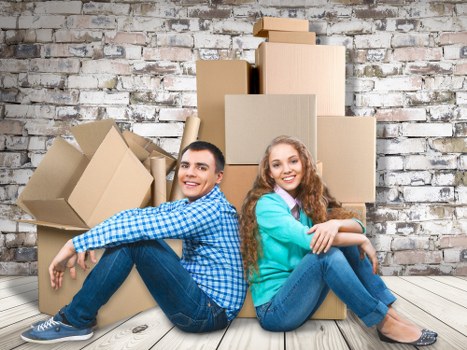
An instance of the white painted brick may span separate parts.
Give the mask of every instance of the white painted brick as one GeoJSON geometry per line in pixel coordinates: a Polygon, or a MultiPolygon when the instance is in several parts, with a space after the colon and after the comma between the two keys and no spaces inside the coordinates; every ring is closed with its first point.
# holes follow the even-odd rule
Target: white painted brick
{"type": "Polygon", "coordinates": [[[128,75],[131,73],[130,62],[123,60],[116,60],[100,59],[102,60],[83,61],[82,63],[81,72],[85,74],[107,74],[128,75]]]}
{"type": "Polygon", "coordinates": [[[194,43],[196,47],[201,48],[213,48],[222,49],[222,48],[226,49],[230,48],[231,44],[231,37],[227,35],[216,35],[200,33],[194,33],[194,43]]]}
{"type": "Polygon", "coordinates": [[[450,202],[454,201],[454,187],[440,187],[422,186],[420,187],[404,187],[402,191],[405,202],[450,202]]]}
{"type": "Polygon", "coordinates": [[[187,76],[168,76],[164,78],[163,83],[166,90],[171,91],[196,91],[196,79],[195,77],[187,76]]]}
{"type": "Polygon", "coordinates": [[[24,38],[24,42],[39,43],[49,43],[53,41],[53,30],[51,29],[37,29],[35,30],[26,30],[24,38]]]}
{"type": "Polygon", "coordinates": [[[426,221],[422,223],[421,224],[421,229],[424,234],[437,235],[443,235],[452,234],[453,232],[453,221],[451,220],[438,220],[434,221],[426,221]]]}
{"type": "Polygon", "coordinates": [[[182,95],[181,102],[183,107],[197,107],[197,94],[195,93],[190,93],[184,92],[182,95]]]}
{"type": "Polygon", "coordinates": [[[75,30],[63,29],[55,31],[54,35],[56,43],[65,42],[81,43],[86,42],[100,42],[103,36],[103,31],[83,30],[75,30]]]}
{"type": "Polygon", "coordinates": [[[372,243],[372,244],[377,251],[391,251],[391,242],[393,238],[392,236],[388,235],[377,235],[369,239],[372,243]]]}
{"type": "Polygon", "coordinates": [[[124,15],[128,15],[130,10],[130,4],[108,3],[89,2],[91,3],[83,3],[83,14],[102,14],[106,13],[107,14],[124,15]]]}
{"type": "Polygon", "coordinates": [[[125,92],[109,93],[105,91],[81,91],[79,98],[79,104],[96,104],[103,105],[110,104],[127,105],[129,102],[129,93],[125,92]]]}
{"type": "Polygon", "coordinates": [[[157,61],[161,60],[166,61],[171,61],[180,62],[191,61],[193,57],[192,51],[190,48],[176,47],[162,47],[160,48],[143,48],[143,59],[148,61],[152,60],[157,61]]]}
{"type": "MultiPolygon", "coordinates": [[[[462,226],[467,225],[467,220],[464,219],[467,219],[467,206],[462,206],[464,207],[456,207],[456,217],[463,220],[458,220],[461,221],[462,221],[462,226]]],[[[467,230],[465,231],[466,233],[467,231],[467,230]]]]}
{"type": "Polygon", "coordinates": [[[146,3],[138,4],[132,4],[131,9],[135,15],[142,16],[158,17],[169,18],[184,18],[188,16],[186,7],[182,7],[182,8],[171,6],[169,2],[165,3],[161,1],[159,2],[146,3]]]}
{"type": "Polygon", "coordinates": [[[158,120],[161,121],[185,121],[188,116],[197,116],[197,112],[196,109],[188,108],[161,108],[159,112],[159,116],[158,120]]]}
{"type": "Polygon", "coordinates": [[[67,59],[54,59],[50,58],[48,59],[32,59],[30,65],[30,69],[35,72],[61,73],[78,73],[80,68],[80,60],[71,58],[67,59]]]}
{"type": "Polygon", "coordinates": [[[66,23],[66,27],[72,29],[116,29],[117,23],[115,17],[107,15],[108,16],[90,15],[71,15],[67,16],[66,23]]]}
{"type": "Polygon", "coordinates": [[[189,48],[193,47],[194,43],[193,37],[191,33],[157,33],[157,46],[183,47],[187,47],[189,48]]]}
{"type": "Polygon", "coordinates": [[[391,108],[387,109],[378,109],[375,116],[378,121],[423,121],[427,120],[425,108],[400,108],[394,109],[391,108]]]}
{"type": "Polygon", "coordinates": [[[460,76],[438,76],[434,77],[425,77],[425,88],[429,90],[455,90],[462,89],[464,82],[464,77],[460,76]]]}
{"type": "Polygon", "coordinates": [[[156,119],[156,113],[157,109],[156,106],[140,105],[132,105],[130,109],[131,109],[131,115],[132,119],[139,121],[153,121],[153,123],[156,119]]]}
{"type": "Polygon", "coordinates": [[[26,150],[28,149],[28,145],[29,139],[28,137],[9,135],[5,135],[4,137],[5,145],[5,149],[8,150],[26,150]]]}
{"type": "Polygon", "coordinates": [[[446,136],[452,136],[452,125],[445,123],[403,123],[401,129],[402,136],[415,137],[421,137],[425,136],[429,137],[446,136]]]}
{"type": "Polygon", "coordinates": [[[359,108],[354,106],[350,106],[351,111],[352,111],[351,115],[363,116],[374,117],[375,113],[375,112],[374,108],[359,108]]]}
{"type": "Polygon", "coordinates": [[[377,158],[377,170],[402,170],[403,168],[403,157],[399,156],[391,156],[381,157],[381,156],[377,158]]]}
{"type": "Polygon", "coordinates": [[[130,120],[129,116],[131,112],[129,111],[129,107],[127,106],[122,106],[116,107],[110,106],[106,106],[105,108],[105,112],[104,117],[107,118],[117,120],[130,120]]]}
{"type": "Polygon", "coordinates": [[[43,106],[33,105],[5,105],[5,118],[35,118],[39,115],[44,119],[50,119],[54,118],[55,112],[55,107],[53,106],[41,105],[43,106]]]}
{"type": "Polygon", "coordinates": [[[4,59],[0,59],[0,70],[2,73],[9,72],[14,73],[25,72],[29,71],[29,62],[26,60],[4,59]]]}
{"type": "Polygon", "coordinates": [[[17,225],[15,221],[1,218],[0,221],[0,231],[3,232],[16,232],[16,227],[17,225]]]}
{"type": "Polygon", "coordinates": [[[356,19],[347,20],[335,23],[329,26],[327,32],[328,35],[337,34],[344,34],[348,35],[355,34],[363,34],[372,32],[372,23],[368,21],[364,21],[356,19]]]}
{"type": "Polygon", "coordinates": [[[467,105],[466,107],[460,106],[458,106],[456,116],[458,120],[467,120],[467,105]]]}
{"type": "Polygon", "coordinates": [[[461,155],[459,159],[459,169],[462,170],[467,170],[467,155],[461,155]]]}
{"type": "Polygon", "coordinates": [[[0,77],[0,86],[7,89],[10,88],[17,88],[18,86],[18,75],[7,74],[3,73],[3,77],[0,77]]]}
{"type": "Polygon", "coordinates": [[[391,92],[393,93],[377,93],[369,92],[367,93],[359,93],[355,95],[355,105],[359,107],[389,107],[404,106],[404,95],[401,93],[391,92]]]}
{"type": "Polygon", "coordinates": [[[383,185],[390,186],[421,186],[425,185],[430,184],[431,180],[431,174],[427,171],[406,171],[401,173],[397,172],[391,172],[385,175],[385,180],[383,185]]]}
{"type": "Polygon", "coordinates": [[[133,126],[133,131],[137,134],[146,137],[175,137],[182,136],[183,133],[184,123],[174,122],[176,123],[135,123],[133,126]]]}
{"type": "Polygon", "coordinates": [[[26,129],[29,135],[50,136],[64,135],[69,133],[69,125],[61,121],[45,120],[36,120],[32,119],[27,121],[25,125],[25,129],[26,129]]]}
{"type": "Polygon", "coordinates": [[[255,37],[249,36],[237,36],[232,39],[233,41],[233,49],[241,49],[239,50],[250,49],[255,50],[259,45],[261,43],[264,41],[264,38],[255,37]]]}
{"type": "Polygon", "coordinates": [[[373,80],[369,79],[355,78],[350,77],[346,79],[346,92],[364,92],[373,90],[375,84],[373,80]]]}
{"type": "Polygon", "coordinates": [[[391,48],[391,41],[392,33],[381,33],[380,34],[364,35],[356,35],[354,39],[355,44],[355,48],[360,49],[364,49],[387,48],[391,48]]]}
{"type": "Polygon", "coordinates": [[[433,174],[432,183],[433,185],[438,186],[454,186],[456,183],[456,177],[454,173],[445,173],[437,172],[433,174]]]}
{"type": "Polygon", "coordinates": [[[430,35],[427,33],[412,33],[408,34],[394,34],[391,41],[392,47],[404,47],[425,46],[429,46],[431,42],[430,35]]]}
{"type": "Polygon", "coordinates": [[[34,103],[57,104],[65,104],[72,105],[78,103],[78,90],[67,90],[37,89],[22,89],[23,99],[23,103],[34,103]]]}
{"type": "Polygon", "coordinates": [[[43,2],[36,3],[34,11],[37,14],[79,14],[81,11],[81,1],[49,1],[43,2]]]}
{"type": "Polygon", "coordinates": [[[454,155],[441,155],[437,156],[417,155],[410,155],[406,157],[405,168],[409,170],[413,170],[436,169],[440,170],[447,169],[456,169],[457,165],[457,155],[453,154],[454,155]]]}
{"type": "Polygon", "coordinates": [[[160,146],[166,151],[172,154],[173,155],[177,155],[180,149],[181,142],[181,138],[166,138],[162,137],[161,139],[160,137],[160,146]]]}
{"type": "Polygon", "coordinates": [[[31,164],[33,167],[37,167],[40,163],[44,157],[46,155],[42,153],[31,152],[29,153],[29,157],[31,160],[31,164]]]}
{"type": "Polygon", "coordinates": [[[94,89],[98,87],[98,79],[92,75],[73,75],[68,77],[67,84],[68,88],[87,89],[94,89]]]}
{"type": "Polygon", "coordinates": [[[344,36],[340,36],[332,35],[334,36],[329,36],[323,35],[325,36],[318,36],[317,38],[317,42],[321,45],[331,45],[344,46],[349,50],[353,49],[353,39],[352,37],[344,36]]]}
{"type": "Polygon", "coordinates": [[[5,185],[12,184],[16,184],[23,185],[27,183],[32,175],[33,171],[30,169],[0,169],[0,184],[5,185]]]}
{"type": "Polygon", "coordinates": [[[0,16],[0,21],[2,30],[3,29],[16,29],[17,27],[17,17],[11,16],[0,16]]]}
{"type": "Polygon", "coordinates": [[[56,111],[56,117],[59,119],[65,119],[65,120],[74,118],[82,120],[94,120],[100,116],[99,107],[91,106],[57,106],[56,111]]]}
{"type": "Polygon", "coordinates": [[[450,28],[450,30],[462,30],[456,23],[453,17],[433,17],[431,18],[425,18],[421,19],[421,24],[422,28],[426,31],[435,32],[442,32],[446,30],[446,28],[450,28]]]}
{"type": "MultiPolygon", "coordinates": [[[[395,188],[377,188],[376,198],[375,202],[378,203],[384,203],[385,205],[392,202],[399,201],[399,193],[397,189],[395,188]]],[[[389,234],[389,231],[385,233],[389,234]]]]}
{"type": "Polygon", "coordinates": [[[414,138],[412,139],[394,139],[384,140],[386,139],[377,140],[377,154],[402,154],[421,153],[425,152],[427,145],[425,140],[420,138],[414,138]]]}
{"type": "Polygon", "coordinates": [[[456,248],[452,248],[454,249],[444,249],[443,252],[444,262],[449,263],[456,263],[460,261],[460,257],[461,255],[462,249],[456,248]]]}
{"type": "Polygon", "coordinates": [[[422,82],[422,77],[418,76],[401,76],[399,77],[391,77],[379,79],[375,81],[375,85],[374,90],[377,91],[417,91],[421,89],[423,81],[422,82]]]}
{"type": "Polygon", "coordinates": [[[46,144],[47,138],[45,137],[41,137],[33,136],[29,138],[28,150],[43,151],[46,149],[46,144]]]}
{"type": "Polygon", "coordinates": [[[456,92],[456,103],[460,105],[463,104],[467,104],[467,92],[456,92]]]}
{"type": "Polygon", "coordinates": [[[467,186],[459,186],[455,189],[456,193],[456,203],[459,204],[467,204],[467,186]]]}
{"type": "Polygon", "coordinates": [[[223,21],[213,22],[213,29],[214,33],[231,34],[252,34],[252,23],[242,21],[238,20],[225,20],[223,21]]]}
{"type": "Polygon", "coordinates": [[[134,32],[132,31],[151,32],[164,32],[165,19],[161,18],[141,17],[117,17],[117,29],[121,31],[127,31],[134,32]]]}
{"type": "Polygon", "coordinates": [[[20,86],[27,87],[37,87],[60,88],[64,88],[64,77],[63,75],[44,73],[29,73],[25,74],[21,72],[18,77],[20,82],[20,86]]]}
{"type": "Polygon", "coordinates": [[[39,16],[21,16],[16,20],[18,20],[17,29],[43,29],[47,28],[58,29],[65,27],[66,16],[53,15],[51,16],[41,15],[39,16]]]}
{"type": "Polygon", "coordinates": [[[119,81],[117,87],[120,90],[127,90],[131,91],[132,90],[145,91],[149,90],[150,91],[158,90],[160,87],[160,78],[148,75],[135,75],[131,76],[125,76],[119,77],[119,81]]]}
{"type": "Polygon", "coordinates": [[[414,47],[408,47],[406,48],[395,48],[393,52],[391,60],[402,61],[440,61],[443,57],[442,48],[434,47],[436,48],[414,47]]]}
{"type": "Polygon", "coordinates": [[[460,44],[457,44],[453,45],[447,45],[443,47],[444,55],[444,59],[451,60],[456,60],[461,58],[461,51],[463,47],[464,46],[460,44]]]}
{"type": "Polygon", "coordinates": [[[430,116],[430,120],[435,121],[450,121],[453,119],[454,113],[454,106],[450,105],[440,105],[438,106],[429,106],[428,109],[430,116]]]}
{"type": "Polygon", "coordinates": [[[395,138],[399,136],[400,136],[400,125],[398,124],[378,123],[376,128],[377,138],[395,138]]]}

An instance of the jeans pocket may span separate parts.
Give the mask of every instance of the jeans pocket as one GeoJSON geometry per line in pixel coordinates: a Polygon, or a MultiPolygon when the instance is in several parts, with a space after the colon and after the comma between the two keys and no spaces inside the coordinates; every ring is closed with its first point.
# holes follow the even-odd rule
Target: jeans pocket
{"type": "Polygon", "coordinates": [[[208,323],[208,319],[196,320],[182,313],[176,313],[168,317],[170,321],[178,328],[183,331],[191,333],[197,333],[204,332],[206,328],[206,324],[208,323]]]}

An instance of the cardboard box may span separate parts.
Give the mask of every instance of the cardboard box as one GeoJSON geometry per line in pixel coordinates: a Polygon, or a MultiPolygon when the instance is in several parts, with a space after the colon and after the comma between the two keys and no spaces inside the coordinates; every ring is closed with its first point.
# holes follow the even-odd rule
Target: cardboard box
{"type": "Polygon", "coordinates": [[[317,116],[345,116],[345,46],[319,45],[309,45],[269,42],[262,42],[258,48],[256,54],[256,65],[259,70],[259,90],[261,94],[315,94],[317,99],[317,116]]]}
{"type": "Polygon", "coordinates": [[[316,44],[316,33],[312,32],[291,32],[273,31],[269,31],[267,34],[268,42],[287,43],[303,44],[314,45],[316,44]]]}
{"type": "Polygon", "coordinates": [[[266,148],[275,137],[282,135],[294,136],[301,140],[308,148],[314,159],[317,159],[316,112],[316,95],[225,95],[225,130],[226,134],[225,141],[226,145],[225,154],[227,164],[258,164],[264,153],[266,148]]]}
{"type": "Polygon", "coordinates": [[[344,208],[356,213],[358,215],[357,218],[359,217],[364,225],[366,225],[366,207],[365,203],[341,203],[343,208],[344,208]]]}
{"type": "MultiPolygon", "coordinates": [[[[315,313],[311,317],[310,319],[345,319],[347,316],[347,308],[345,304],[331,291],[330,291],[323,302],[315,313]]],[[[256,312],[253,303],[250,290],[248,290],[244,305],[240,311],[238,317],[243,318],[252,318],[256,317],[256,312]]]]}
{"type": "Polygon", "coordinates": [[[123,131],[122,134],[129,147],[137,157],[144,165],[146,169],[150,170],[150,157],[164,157],[166,162],[166,175],[176,166],[177,159],[160,147],[155,144],[152,140],[148,139],[129,131],[123,131]]]}
{"type": "Polygon", "coordinates": [[[147,201],[147,197],[153,178],[129,148],[113,120],[105,120],[72,127],[71,131],[82,150],[82,152],[58,136],[39,165],[18,199],[17,204],[37,220],[45,222],[68,225],[86,229],[96,225],[112,215],[122,210],[140,206],[147,201]]]}
{"type": "Polygon", "coordinates": [[[253,36],[266,37],[269,31],[275,31],[298,32],[308,32],[309,28],[309,24],[308,20],[304,19],[283,18],[269,17],[263,17],[256,22],[253,27],[253,36]]]}
{"type": "Polygon", "coordinates": [[[223,152],[225,152],[225,135],[224,98],[225,94],[248,94],[250,90],[251,65],[246,61],[242,60],[218,60],[212,61],[200,60],[196,62],[197,102],[198,116],[201,120],[201,123],[198,135],[199,140],[207,141],[213,143],[223,152]]]}
{"type": "Polygon", "coordinates": [[[221,183],[220,188],[225,195],[228,201],[234,205],[238,213],[240,213],[243,202],[249,190],[252,189],[254,181],[258,173],[258,165],[226,165],[224,169],[224,175],[221,183]]]}
{"type": "MultiPolygon", "coordinates": [[[[70,302],[75,294],[79,291],[85,278],[90,271],[83,272],[79,267],[76,268],[77,274],[77,279],[73,280],[69,275],[68,271],[65,273],[63,285],[58,291],[51,288],[48,270],[51,261],[67,240],[84,232],[72,227],[62,226],[51,227],[40,225],[37,229],[38,261],[39,303],[39,311],[46,314],[53,315],[62,307],[70,302]]],[[[129,276],[122,285],[111,298],[99,311],[97,318],[97,323],[99,327],[103,327],[147,309],[156,306],[155,302],[135,268],[134,267],[129,276]]],[[[96,250],[96,256],[100,258],[104,250],[96,250]]],[[[93,264],[87,263],[92,268],[93,264]]]]}
{"type": "Polygon", "coordinates": [[[318,157],[323,163],[323,181],[329,189],[331,194],[339,201],[343,203],[366,203],[375,201],[376,175],[376,119],[371,117],[318,117],[318,157]]]}

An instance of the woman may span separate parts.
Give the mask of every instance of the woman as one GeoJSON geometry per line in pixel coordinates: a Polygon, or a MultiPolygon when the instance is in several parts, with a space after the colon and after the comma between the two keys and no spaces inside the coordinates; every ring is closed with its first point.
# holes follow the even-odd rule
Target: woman
{"type": "Polygon", "coordinates": [[[303,143],[291,137],[281,136],[274,139],[267,149],[259,166],[259,173],[243,204],[240,225],[244,265],[249,281],[257,316],[263,329],[274,331],[290,331],[300,326],[317,310],[330,289],[369,327],[377,324],[378,337],[384,342],[396,342],[417,345],[428,345],[435,342],[437,333],[427,330],[421,330],[414,324],[398,315],[391,305],[396,299],[377,274],[377,260],[375,250],[366,236],[363,224],[342,208],[338,202],[328,195],[316,170],[310,154],[303,143]]]}

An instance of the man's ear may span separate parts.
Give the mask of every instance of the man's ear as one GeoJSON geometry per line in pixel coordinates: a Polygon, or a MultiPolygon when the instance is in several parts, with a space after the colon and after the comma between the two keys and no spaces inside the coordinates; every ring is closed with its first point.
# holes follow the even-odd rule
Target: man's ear
{"type": "Polygon", "coordinates": [[[216,174],[217,178],[216,180],[216,184],[220,184],[223,178],[224,173],[225,172],[221,171],[216,174]]]}

